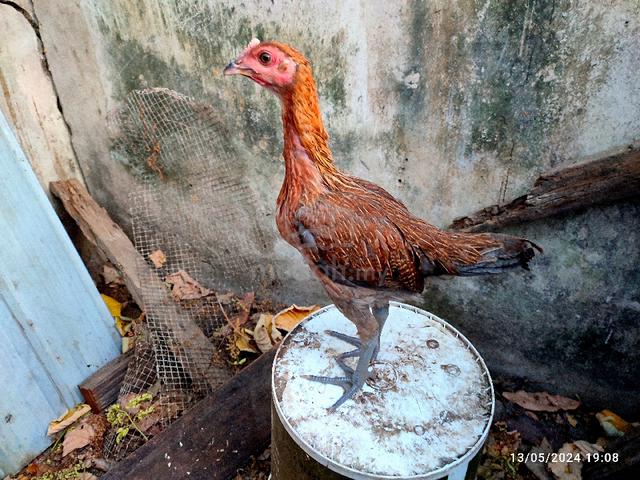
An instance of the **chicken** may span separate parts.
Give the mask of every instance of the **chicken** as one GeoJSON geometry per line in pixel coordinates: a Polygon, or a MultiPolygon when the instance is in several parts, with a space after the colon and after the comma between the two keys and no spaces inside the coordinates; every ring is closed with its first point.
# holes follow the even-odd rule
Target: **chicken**
{"type": "Polygon", "coordinates": [[[454,233],[443,231],[412,215],[402,203],[382,188],[368,181],[346,174],[336,168],[320,112],[316,87],[309,62],[300,52],[285,44],[254,39],[237,58],[224,69],[224,75],[243,75],[276,94],[281,99],[284,145],[285,177],[277,201],[277,226],[282,237],[300,252],[336,306],[357,328],[357,338],[333,331],[326,332],[357,347],[340,355],[335,359],[346,375],[339,377],[307,376],[311,380],[342,386],[345,393],[331,406],[333,411],[360,390],[369,376],[369,364],[377,357],[381,333],[388,314],[390,299],[404,300],[422,292],[426,277],[441,275],[469,276],[501,273],[514,267],[526,267],[539,247],[528,240],[507,235],[454,233]],[[357,357],[355,370],[346,363],[346,358],[357,357]]]}

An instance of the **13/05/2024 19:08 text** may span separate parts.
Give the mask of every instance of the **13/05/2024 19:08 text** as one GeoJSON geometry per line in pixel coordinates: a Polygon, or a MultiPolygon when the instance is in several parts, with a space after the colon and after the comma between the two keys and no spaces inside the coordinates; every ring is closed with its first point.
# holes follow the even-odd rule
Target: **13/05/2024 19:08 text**
{"type": "Polygon", "coordinates": [[[520,452],[516,453],[511,453],[511,462],[521,462],[548,463],[550,462],[555,463],[559,462],[563,463],[584,462],[617,462],[619,457],[618,452],[608,452],[604,453],[598,452],[591,453],[571,452],[520,452]]]}

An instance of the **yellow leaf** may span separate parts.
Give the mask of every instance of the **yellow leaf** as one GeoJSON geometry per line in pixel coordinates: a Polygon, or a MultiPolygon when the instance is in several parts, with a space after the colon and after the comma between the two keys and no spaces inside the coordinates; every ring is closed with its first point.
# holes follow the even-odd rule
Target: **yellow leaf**
{"type": "Polygon", "coordinates": [[[236,337],[235,340],[235,346],[241,351],[249,352],[254,353],[259,353],[259,351],[250,344],[250,337],[242,332],[234,332],[236,337]]]}
{"type": "Polygon", "coordinates": [[[52,435],[63,430],[70,425],[92,410],[88,404],[79,404],[68,410],[62,415],[50,423],[47,431],[47,435],[52,435]]]}
{"type": "Polygon", "coordinates": [[[299,323],[310,314],[319,309],[318,305],[306,306],[300,307],[294,304],[276,314],[273,320],[273,324],[278,328],[286,331],[290,331],[299,323]]]}
{"type": "Polygon", "coordinates": [[[124,316],[115,317],[115,326],[118,331],[122,337],[125,337],[131,329],[133,319],[124,316]]]}
{"type": "Polygon", "coordinates": [[[104,294],[100,294],[103,300],[107,306],[111,315],[115,318],[120,317],[121,315],[122,304],[113,298],[104,294]]]}

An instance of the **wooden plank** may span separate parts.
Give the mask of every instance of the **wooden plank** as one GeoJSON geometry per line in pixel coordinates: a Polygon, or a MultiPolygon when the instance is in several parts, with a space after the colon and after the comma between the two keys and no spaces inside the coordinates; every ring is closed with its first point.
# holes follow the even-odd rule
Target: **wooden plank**
{"type": "Polygon", "coordinates": [[[98,205],[83,186],[76,180],[51,182],[50,188],[54,196],[61,200],[65,209],[76,222],[87,239],[93,243],[122,274],[125,283],[135,301],[143,308],[146,302],[142,285],[146,291],[153,292],[154,306],[161,305],[163,309],[176,309],[172,316],[173,322],[166,325],[175,340],[175,344],[192,360],[182,365],[194,379],[203,378],[213,390],[219,387],[220,370],[213,368],[198,368],[204,358],[214,359],[214,347],[201,330],[189,317],[181,312],[164,284],[146,262],[120,227],[111,219],[106,210],[98,205]]]}
{"type": "Polygon", "coordinates": [[[125,478],[129,480],[166,479],[218,480],[227,479],[246,463],[250,455],[260,453],[268,446],[270,439],[271,367],[275,353],[274,349],[260,357],[212,394],[195,405],[163,432],[141,447],[103,476],[102,480],[119,480],[125,478]]]}
{"type": "Polygon", "coordinates": [[[450,228],[470,232],[488,231],[506,226],[539,219],[550,216],[579,210],[596,205],[610,203],[640,196],[640,149],[636,146],[623,151],[595,160],[589,161],[561,169],[556,169],[541,175],[536,181],[530,192],[506,204],[487,207],[471,215],[455,219],[450,228]]]}
{"type": "Polygon", "coordinates": [[[0,253],[0,383],[2,390],[0,397],[0,477],[17,470],[27,461],[49,445],[50,440],[46,435],[47,423],[81,400],[77,384],[119,354],[119,336],[113,326],[113,321],[91,278],[35,176],[4,115],[0,112],[0,231],[2,238],[0,253]]]}
{"type": "Polygon", "coordinates": [[[104,366],[88,378],[82,383],[78,387],[86,402],[92,409],[93,413],[101,413],[110,405],[114,403],[117,399],[131,359],[133,355],[133,350],[129,350],[124,354],[119,356],[104,366]]]}

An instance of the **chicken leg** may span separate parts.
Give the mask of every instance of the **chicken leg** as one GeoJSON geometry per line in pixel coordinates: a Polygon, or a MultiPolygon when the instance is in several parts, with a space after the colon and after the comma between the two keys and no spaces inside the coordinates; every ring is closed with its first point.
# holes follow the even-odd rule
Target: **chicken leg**
{"type": "Polygon", "coordinates": [[[304,376],[307,379],[325,384],[341,386],[344,390],[343,394],[328,410],[333,412],[346,401],[350,399],[363,387],[370,375],[369,368],[370,364],[375,361],[379,352],[381,333],[388,316],[389,308],[388,303],[381,307],[375,306],[370,309],[378,325],[377,334],[364,341],[339,332],[330,330],[325,332],[358,348],[341,354],[336,357],[337,364],[342,368],[346,375],[341,377],[333,377],[310,375],[304,376]],[[346,364],[345,359],[354,357],[358,358],[355,370],[346,364]]]}

